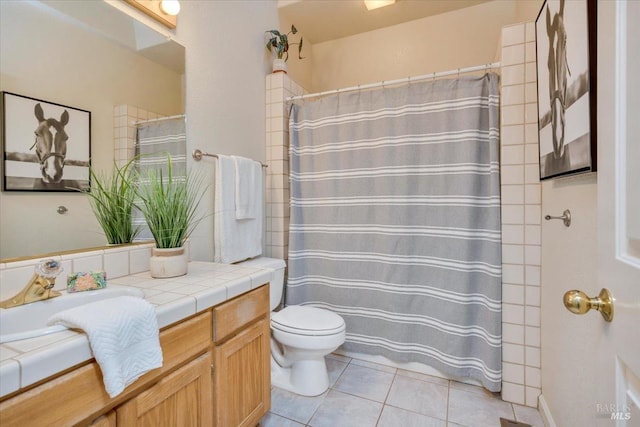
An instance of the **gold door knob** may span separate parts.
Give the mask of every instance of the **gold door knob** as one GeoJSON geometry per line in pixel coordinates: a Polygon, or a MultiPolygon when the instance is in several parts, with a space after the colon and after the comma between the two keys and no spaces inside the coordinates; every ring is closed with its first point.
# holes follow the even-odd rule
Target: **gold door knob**
{"type": "Polygon", "coordinates": [[[613,300],[608,289],[603,288],[597,297],[593,298],[589,298],[585,293],[579,290],[572,290],[565,293],[563,299],[565,307],[574,314],[584,314],[593,309],[598,310],[607,322],[611,322],[614,314],[613,300]]]}

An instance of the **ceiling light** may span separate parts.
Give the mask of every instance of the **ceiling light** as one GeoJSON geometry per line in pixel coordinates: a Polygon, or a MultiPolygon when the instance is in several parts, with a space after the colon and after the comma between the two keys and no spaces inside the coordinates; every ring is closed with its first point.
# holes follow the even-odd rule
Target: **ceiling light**
{"type": "Polygon", "coordinates": [[[364,0],[367,10],[372,10],[386,6],[387,6],[391,5],[395,3],[395,0],[364,0]]]}
{"type": "Polygon", "coordinates": [[[178,0],[162,0],[160,3],[160,9],[165,13],[172,16],[177,16],[180,11],[180,4],[178,0]]]}

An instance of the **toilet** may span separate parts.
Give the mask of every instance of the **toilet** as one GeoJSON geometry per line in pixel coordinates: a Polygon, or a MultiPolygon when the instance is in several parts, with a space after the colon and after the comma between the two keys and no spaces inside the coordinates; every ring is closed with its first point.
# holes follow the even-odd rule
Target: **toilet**
{"type": "Polygon", "coordinates": [[[326,391],[330,385],[324,357],[338,348],[345,340],[345,323],[343,318],[336,314],[327,310],[308,306],[288,306],[280,311],[274,312],[281,302],[284,285],[284,274],[285,264],[284,260],[261,257],[235,264],[234,265],[272,270],[272,276],[270,284],[271,334],[271,383],[275,386],[303,396],[316,396],[326,391]]]}

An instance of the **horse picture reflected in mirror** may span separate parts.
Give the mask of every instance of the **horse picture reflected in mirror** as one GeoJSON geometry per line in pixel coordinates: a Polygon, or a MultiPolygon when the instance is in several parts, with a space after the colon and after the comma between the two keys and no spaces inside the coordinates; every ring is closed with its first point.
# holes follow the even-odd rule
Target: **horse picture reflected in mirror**
{"type": "Polygon", "coordinates": [[[595,91],[595,82],[591,73],[595,72],[595,49],[590,42],[595,30],[590,10],[590,0],[546,0],[536,21],[536,41],[538,104],[538,124],[541,179],[580,172],[595,171],[595,121],[595,91]]]}
{"type": "Polygon", "coordinates": [[[46,183],[59,183],[63,176],[64,163],[67,150],[67,144],[68,136],[64,130],[64,126],[69,122],[69,114],[66,109],[62,114],[59,121],[53,118],[45,119],[42,107],[39,102],[35,107],[34,111],[38,124],[35,131],[35,141],[31,149],[34,148],[39,161],[43,181],[46,183]],[[51,133],[51,128],[55,130],[55,135],[51,133]]]}
{"type": "Polygon", "coordinates": [[[3,190],[8,191],[73,191],[89,188],[90,130],[91,112],[11,93],[3,92],[3,113],[4,173],[3,190]]]}

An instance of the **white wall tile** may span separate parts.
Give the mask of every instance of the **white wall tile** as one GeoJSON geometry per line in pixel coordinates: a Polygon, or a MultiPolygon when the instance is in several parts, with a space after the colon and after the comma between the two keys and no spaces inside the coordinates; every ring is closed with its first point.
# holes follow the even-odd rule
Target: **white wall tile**
{"type": "Polygon", "coordinates": [[[507,382],[503,382],[502,387],[501,396],[504,401],[525,405],[524,385],[521,385],[507,382]]]}
{"type": "Polygon", "coordinates": [[[524,168],[525,175],[524,178],[526,184],[535,184],[539,182],[539,165],[537,164],[527,164],[524,168]]]}
{"type": "Polygon", "coordinates": [[[0,271],[0,300],[4,300],[12,297],[23,289],[34,274],[34,268],[32,264],[31,266],[26,266],[15,268],[8,268],[0,271]]]}
{"type": "Polygon", "coordinates": [[[525,395],[526,394],[525,400],[525,404],[528,406],[532,407],[537,408],[539,395],[541,394],[541,390],[537,388],[530,387],[526,387],[525,395]]]}
{"type": "Polygon", "coordinates": [[[500,137],[501,141],[500,142],[502,146],[509,145],[524,144],[525,141],[524,136],[524,132],[525,128],[522,124],[512,125],[506,125],[502,124],[500,137]]]}
{"type": "Polygon", "coordinates": [[[526,205],[524,208],[524,214],[525,224],[541,225],[541,205],[526,205]]]}
{"type": "Polygon", "coordinates": [[[508,46],[502,48],[502,52],[501,65],[506,66],[517,64],[525,63],[525,48],[523,44],[517,44],[519,45],[508,46]]]}
{"type": "Polygon", "coordinates": [[[525,46],[525,61],[528,62],[535,62],[536,60],[536,43],[534,42],[527,42],[525,46]]]}
{"type": "Polygon", "coordinates": [[[537,87],[536,83],[527,83],[525,86],[524,94],[525,103],[537,103],[537,87]]]}
{"type": "MultiPolygon", "coordinates": [[[[502,323],[502,338],[505,343],[517,344],[524,345],[524,326],[520,324],[502,323]]],[[[505,378],[504,381],[514,381],[505,378]]]]}
{"type": "Polygon", "coordinates": [[[525,287],[521,285],[504,284],[503,282],[502,287],[502,303],[509,303],[513,304],[520,305],[524,304],[525,298],[525,287]]]}
{"type": "MultiPolygon", "coordinates": [[[[524,264],[524,246],[520,245],[514,245],[502,244],[502,264],[524,264]]],[[[519,207],[514,205],[515,206],[507,206],[503,207],[503,213],[505,208],[514,207],[519,207]]],[[[504,219],[504,213],[503,217],[504,219]]]]}
{"type": "Polygon", "coordinates": [[[129,275],[129,250],[114,251],[106,250],[104,255],[103,262],[104,270],[108,279],[114,279],[120,277],[129,275]]]}
{"type": "Polygon", "coordinates": [[[501,197],[503,205],[512,204],[523,204],[525,200],[525,189],[523,185],[502,185],[501,188],[501,197]]]}
{"type": "Polygon", "coordinates": [[[537,245],[525,245],[524,248],[525,260],[525,264],[537,266],[541,265],[541,246],[537,245]]]}
{"type": "Polygon", "coordinates": [[[533,286],[540,286],[540,266],[529,266],[528,264],[525,268],[525,284],[533,286]]]}
{"type": "Polygon", "coordinates": [[[519,165],[524,163],[524,153],[525,145],[506,145],[501,148],[501,158],[500,160],[502,165],[519,165]]]}
{"type": "Polygon", "coordinates": [[[102,254],[85,257],[76,258],[72,260],[73,264],[73,272],[80,272],[103,271],[103,259],[102,254]]]}
{"type": "Polygon", "coordinates": [[[151,247],[144,247],[138,249],[132,250],[129,255],[130,257],[129,263],[130,269],[130,274],[135,274],[147,271],[149,271],[150,260],[151,254],[151,247]]]}
{"type": "Polygon", "coordinates": [[[533,22],[529,22],[525,24],[525,41],[528,42],[535,42],[535,23],[533,22]]]}
{"type": "MultiPolygon", "coordinates": [[[[535,315],[536,312],[527,312],[527,309],[529,306],[537,308],[540,306],[540,287],[534,286],[525,286],[525,304],[528,306],[525,310],[525,323],[528,316],[535,315]]],[[[538,322],[538,327],[539,325],[540,313],[539,309],[537,310],[538,322]]],[[[532,326],[536,326],[537,325],[529,324],[532,326]]]]}
{"type": "Polygon", "coordinates": [[[502,224],[523,224],[524,220],[524,205],[503,205],[501,211],[502,224]]]}
{"type": "Polygon", "coordinates": [[[541,245],[541,227],[538,225],[525,225],[525,244],[532,245],[541,245]]]}
{"type": "Polygon", "coordinates": [[[539,164],[539,153],[537,144],[526,144],[524,147],[524,158],[525,164],[535,164],[536,168],[539,164]]]}
{"type": "Polygon", "coordinates": [[[526,104],[525,105],[525,123],[534,123],[534,124],[538,122],[538,115],[537,104],[535,103],[528,103],[526,104]]]}
{"type": "Polygon", "coordinates": [[[524,227],[521,225],[502,225],[502,242],[506,244],[524,244],[524,227]]]}
{"type": "Polygon", "coordinates": [[[527,366],[525,369],[525,383],[528,387],[541,388],[540,381],[540,369],[527,366]]]}
{"type": "Polygon", "coordinates": [[[504,66],[501,68],[502,78],[502,83],[503,87],[508,85],[523,84],[525,83],[525,69],[524,64],[521,64],[509,66],[503,62],[502,65],[504,66]]]}
{"type": "Polygon", "coordinates": [[[503,185],[520,184],[524,184],[524,165],[503,165],[501,168],[501,182],[503,185]]]}
{"type": "Polygon", "coordinates": [[[541,367],[540,360],[540,348],[536,347],[525,347],[525,361],[527,366],[536,367],[541,367]]]}
{"type": "Polygon", "coordinates": [[[527,204],[541,204],[541,187],[539,183],[537,184],[529,184],[525,185],[524,192],[524,202],[527,204]]]}
{"type": "Polygon", "coordinates": [[[525,378],[525,373],[524,366],[516,364],[508,363],[502,363],[503,377],[503,381],[520,384],[524,384],[525,378]]]}
{"type": "Polygon", "coordinates": [[[515,344],[504,343],[502,347],[503,361],[504,362],[520,364],[524,364],[524,346],[515,344]]]}
{"type": "Polygon", "coordinates": [[[519,264],[502,264],[502,279],[503,283],[518,284],[524,284],[524,266],[519,264]]]}
{"type": "Polygon", "coordinates": [[[532,82],[536,82],[537,80],[537,75],[536,64],[535,62],[532,62],[525,64],[525,82],[527,83],[532,82]]]}
{"type": "Polygon", "coordinates": [[[505,106],[501,107],[501,125],[509,125],[520,124],[524,123],[524,105],[515,105],[505,106]]]}
{"type": "Polygon", "coordinates": [[[525,342],[527,346],[536,347],[540,347],[540,328],[536,327],[529,326],[525,326],[525,342]]]}
{"type": "Polygon", "coordinates": [[[535,124],[528,124],[524,125],[524,139],[525,143],[530,144],[537,144],[538,142],[538,132],[537,125],[535,124]]]}
{"type": "MultiPolygon", "coordinates": [[[[539,327],[541,326],[540,321],[540,316],[541,316],[539,307],[525,306],[525,325],[530,326],[539,327]]],[[[525,288],[532,289],[540,289],[535,287],[528,286],[525,288]]]]}
{"type": "Polygon", "coordinates": [[[523,325],[524,323],[524,306],[512,304],[503,303],[502,310],[502,314],[503,312],[502,318],[503,322],[516,324],[523,325]]]}
{"type": "Polygon", "coordinates": [[[505,86],[502,90],[500,101],[503,106],[519,104],[524,104],[525,95],[524,92],[524,85],[514,85],[510,86],[505,86]]]}

